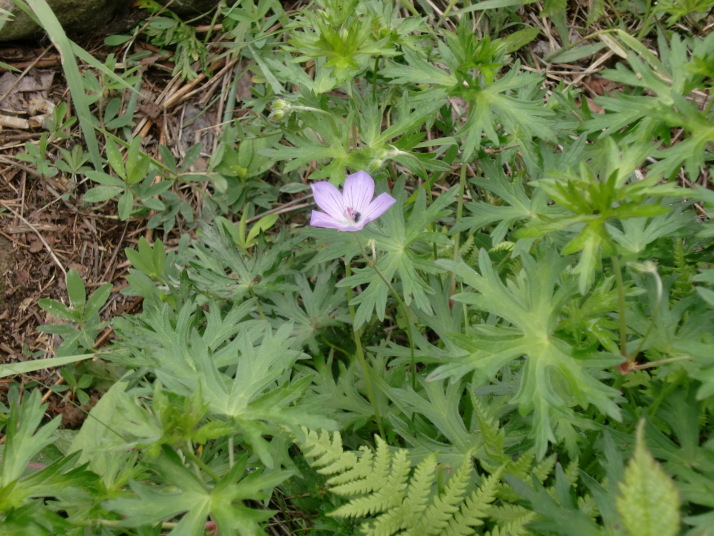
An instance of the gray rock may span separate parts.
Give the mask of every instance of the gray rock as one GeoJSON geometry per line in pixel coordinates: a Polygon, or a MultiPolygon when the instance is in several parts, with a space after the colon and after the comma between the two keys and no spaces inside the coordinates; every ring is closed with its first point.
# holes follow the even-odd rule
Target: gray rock
{"type": "MultiPolygon", "coordinates": [[[[129,5],[130,0],[122,0],[118,1],[112,0],[48,0],[49,4],[65,29],[73,33],[80,33],[95,30],[105,24],[114,14],[115,10],[124,4],[129,5]]],[[[38,28],[27,15],[17,8],[12,0],[0,0],[0,8],[11,13],[11,18],[0,29],[0,41],[6,41],[30,38],[38,33],[38,28]]]]}
{"type": "MultiPolygon", "coordinates": [[[[93,31],[99,31],[121,10],[138,10],[132,7],[133,0],[46,0],[67,32],[71,34],[76,34],[93,31]]],[[[40,30],[27,15],[17,8],[13,0],[0,0],[0,42],[32,38],[38,34],[40,30]],[[7,14],[3,10],[10,13],[9,20],[3,23],[7,14]]],[[[171,5],[171,9],[178,13],[192,16],[205,12],[215,6],[219,0],[174,0],[171,5]]],[[[170,0],[160,0],[165,4],[170,0]]]]}

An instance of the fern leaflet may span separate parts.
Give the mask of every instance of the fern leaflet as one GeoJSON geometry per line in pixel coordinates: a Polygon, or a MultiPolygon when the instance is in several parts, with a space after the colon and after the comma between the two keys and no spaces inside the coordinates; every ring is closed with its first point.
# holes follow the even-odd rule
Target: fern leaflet
{"type": "Polygon", "coordinates": [[[327,483],[333,494],[349,498],[348,502],[330,514],[334,517],[359,518],[369,517],[360,525],[360,533],[366,536],[463,536],[475,534],[474,527],[482,525],[493,508],[492,504],[502,489],[500,468],[484,480],[477,490],[472,483],[473,469],[470,456],[465,456],[462,463],[442,485],[437,484],[446,471],[438,464],[436,454],[430,455],[413,468],[408,457],[409,451],[404,449],[392,450],[381,437],[375,436],[376,447],[374,451],[365,447],[356,452],[344,451],[339,433],[305,431],[305,439],[301,447],[306,458],[319,473],[329,476],[327,483]]]}

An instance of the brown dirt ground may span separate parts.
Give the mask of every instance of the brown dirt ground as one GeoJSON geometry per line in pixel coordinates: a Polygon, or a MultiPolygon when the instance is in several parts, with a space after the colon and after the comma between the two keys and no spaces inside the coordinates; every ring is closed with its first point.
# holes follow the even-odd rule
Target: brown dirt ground
{"type": "MultiPolygon", "coordinates": [[[[73,267],[80,273],[89,294],[101,284],[111,283],[114,291],[101,313],[104,321],[141,306],[135,298],[128,298],[117,292],[125,286],[124,278],[129,266],[124,251],[126,247],[134,247],[142,235],[151,241],[155,231],[168,246],[183,231],[178,224],[167,237],[162,231],[145,228],[148,218],[123,222],[116,219],[116,203],[112,201],[99,205],[84,204],[81,195],[87,188],[73,177],[61,172],[50,178],[41,176],[32,164],[18,160],[15,155],[24,151],[24,143],[38,141],[45,130],[41,128],[14,128],[6,126],[0,129],[0,365],[51,355],[59,343],[58,337],[38,331],[38,325],[62,322],[39,307],[38,300],[49,297],[68,304],[64,273],[73,267]]],[[[144,150],[156,157],[157,142],[171,147],[178,161],[194,141],[202,141],[207,154],[216,138],[209,130],[218,114],[213,109],[198,119],[205,122],[206,133],[196,133],[196,111],[207,108],[204,99],[211,97],[219,85],[205,77],[193,82],[182,82],[170,76],[171,66],[160,64],[155,55],[151,60],[157,63],[146,70],[142,87],[142,101],[134,117],[135,133],[147,139],[144,150]]],[[[0,46],[0,61],[21,69],[20,80],[42,79],[37,73],[52,73],[49,86],[38,92],[23,93],[13,87],[8,91],[24,104],[36,98],[53,103],[70,102],[58,55],[49,47],[12,44],[0,46]]],[[[61,380],[57,370],[49,369],[18,377],[0,379],[0,402],[4,400],[11,384],[37,382],[47,387],[61,380]]],[[[59,159],[60,149],[69,149],[82,135],[75,124],[70,140],[51,139],[46,153],[49,160],[59,159]]],[[[9,109],[0,90],[0,115],[25,119],[29,114],[9,109]]],[[[79,43],[99,58],[107,56],[100,40],[79,43]]],[[[64,412],[62,401],[47,389],[45,398],[50,400],[51,413],[64,412]]],[[[182,194],[195,206],[200,200],[191,189],[182,194]]],[[[111,340],[111,331],[106,329],[97,342],[97,347],[111,340]]],[[[0,76],[7,72],[0,67],[0,76]]]]}

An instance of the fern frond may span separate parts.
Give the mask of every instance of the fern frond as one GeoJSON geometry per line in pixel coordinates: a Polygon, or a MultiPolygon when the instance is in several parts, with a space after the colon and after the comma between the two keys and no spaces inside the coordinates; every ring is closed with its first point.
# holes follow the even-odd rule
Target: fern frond
{"type": "Polygon", "coordinates": [[[542,460],[533,470],[531,474],[535,476],[539,483],[543,483],[545,480],[552,472],[556,462],[556,456],[557,455],[553,454],[542,460]]]}
{"type": "Polygon", "coordinates": [[[531,534],[525,527],[525,525],[535,520],[537,516],[536,513],[521,506],[512,504],[508,504],[501,506],[495,506],[490,508],[489,513],[489,517],[496,521],[494,529],[485,536],[525,536],[531,534]]]}
{"type": "Polygon", "coordinates": [[[469,253],[471,253],[474,248],[475,236],[474,234],[470,234],[464,242],[460,245],[458,253],[464,259],[468,258],[469,253]]]}
{"type": "Polygon", "coordinates": [[[696,272],[694,266],[687,262],[684,246],[684,239],[676,239],[674,242],[674,272],[678,275],[672,290],[672,298],[683,298],[689,295],[694,291],[692,283],[692,279],[696,272]]]}
{"type": "MultiPolygon", "coordinates": [[[[329,515],[336,517],[363,517],[367,515],[373,515],[401,505],[406,495],[407,483],[411,467],[407,457],[407,451],[402,449],[392,456],[386,443],[376,435],[377,450],[373,464],[373,472],[368,479],[375,484],[371,494],[353,499],[347,504],[340,507],[329,515]]],[[[332,492],[338,493],[333,488],[332,492]]]]}
{"type": "Polygon", "coordinates": [[[579,478],[579,463],[577,459],[570,462],[565,470],[565,475],[569,484],[574,487],[577,483],[579,478]]]}
{"type": "Polygon", "coordinates": [[[532,466],[535,456],[533,452],[529,451],[520,456],[517,460],[509,462],[503,472],[505,472],[523,480],[529,480],[529,475],[532,470],[532,466]]]}
{"type": "Polygon", "coordinates": [[[427,506],[429,497],[435,478],[435,473],[437,466],[436,456],[432,454],[417,465],[409,484],[409,488],[404,501],[401,505],[386,512],[370,524],[365,526],[363,533],[373,536],[388,536],[408,527],[406,519],[413,519],[422,515],[427,506]]]}
{"type": "Polygon", "coordinates": [[[306,439],[302,447],[303,453],[306,458],[315,458],[311,465],[318,473],[328,475],[340,472],[356,466],[357,458],[353,452],[343,450],[342,442],[340,434],[336,433],[330,438],[329,432],[323,430],[321,434],[304,428],[303,431],[306,435],[306,439]]]}
{"type": "Polygon", "coordinates": [[[443,491],[439,495],[434,497],[432,504],[424,512],[420,521],[411,531],[407,531],[405,535],[413,536],[426,535],[440,535],[454,515],[458,513],[460,505],[467,490],[472,469],[470,457],[465,457],[461,465],[449,480],[443,491]]]}
{"type": "Polygon", "coordinates": [[[479,422],[479,429],[485,445],[488,456],[494,460],[499,464],[503,464],[509,459],[504,451],[505,433],[499,426],[499,422],[495,417],[479,399],[472,392],[471,397],[471,402],[479,422]]]}
{"type": "Polygon", "coordinates": [[[494,252],[505,251],[509,252],[513,250],[514,249],[516,244],[514,242],[506,241],[502,241],[490,249],[489,252],[494,252]]]}
{"type": "Polygon", "coordinates": [[[444,532],[444,536],[466,536],[474,534],[473,527],[479,526],[483,524],[483,520],[488,513],[499,489],[499,481],[501,473],[500,469],[485,479],[480,488],[476,491],[471,493],[463,503],[459,511],[449,523],[448,527],[444,532]]]}
{"type": "MultiPolygon", "coordinates": [[[[384,440],[375,436],[376,450],[372,451],[363,447],[358,455],[338,451],[342,444],[337,431],[334,435],[305,432],[306,444],[301,446],[306,458],[324,474],[333,474],[328,480],[331,492],[337,495],[351,497],[348,503],[331,512],[329,516],[350,518],[371,517],[360,525],[360,533],[366,536],[440,536],[444,535],[463,536],[474,533],[473,528],[482,524],[502,486],[500,482],[501,469],[484,479],[479,489],[471,491],[473,470],[471,456],[465,456],[461,464],[442,486],[438,486],[439,467],[436,454],[430,455],[412,469],[407,449],[391,450],[384,440]],[[348,461],[354,461],[352,468],[345,465],[348,461]],[[328,473],[338,467],[341,471],[328,473]]],[[[518,525],[509,519],[508,524],[518,525]]]]}
{"type": "Polygon", "coordinates": [[[578,510],[584,513],[589,517],[594,520],[595,520],[600,513],[600,511],[596,501],[591,495],[586,495],[577,497],[578,510]]]}
{"type": "Polygon", "coordinates": [[[435,472],[437,468],[437,459],[434,453],[418,464],[410,481],[407,497],[404,503],[405,511],[406,515],[418,515],[426,509],[431,491],[432,484],[435,480],[435,472]]]}
{"type": "Polygon", "coordinates": [[[331,486],[334,493],[345,496],[349,496],[369,493],[375,489],[378,484],[372,477],[374,473],[374,455],[372,451],[366,447],[360,447],[361,456],[357,457],[355,465],[341,473],[339,473],[328,479],[327,484],[331,486]]]}

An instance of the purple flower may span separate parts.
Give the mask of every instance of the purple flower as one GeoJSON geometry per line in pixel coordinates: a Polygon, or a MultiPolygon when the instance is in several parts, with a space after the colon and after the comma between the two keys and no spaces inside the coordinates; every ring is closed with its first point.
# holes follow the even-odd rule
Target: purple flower
{"type": "Polygon", "coordinates": [[[328,182],[318,182],[311,184],[315,202],[322,211],[313,211],[311,216],[310,225],[317,227],[330,228],[342,231],[361,231],[365,225],[382,215],[397,200],[385,192],[373,199],[374,189],[374,181],[369,174],[363,171],[359,171],[346,178],[342,193],[333,185],[328,182]]]}

